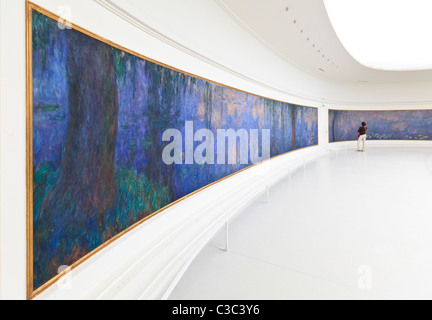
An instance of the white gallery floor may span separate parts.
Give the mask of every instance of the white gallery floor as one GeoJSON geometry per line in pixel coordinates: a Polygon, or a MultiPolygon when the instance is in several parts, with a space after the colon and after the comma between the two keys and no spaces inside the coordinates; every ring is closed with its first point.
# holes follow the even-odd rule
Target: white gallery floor
{"type": "Polygon", "coordinates": [[[229,223],[229,249],[226,253],[218,248],[225,247],[225,230],[221,230],[196,258],[172,293],[170,299],[186,300],[199,299],[219,300],[284,299],[432,299],[432,148],[370,148],[364,153],[353,150],[334,152],[308,164],[305,170],[299,170],[270,189],[270,203],[266,203],[264,196],[256,201],[229,223]]]}

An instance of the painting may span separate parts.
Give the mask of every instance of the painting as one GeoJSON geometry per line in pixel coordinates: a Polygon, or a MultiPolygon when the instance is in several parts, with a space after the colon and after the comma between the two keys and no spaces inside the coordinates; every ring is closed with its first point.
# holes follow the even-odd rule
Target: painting
{"type": "MultiPolygon", "coordinates": [[[[187,139],[188,130],[206,129],[216,134],[221,129],[248,132],[268,130],[270,138],[269,158],[318,144],[318,112],[316,108],[295,105],[254,95],[185,73],[148,59],[98,37],[75,26],[71,29],[59,27],[54,15],[32,4],[29,11],[31,99],[29,113],[31,147],[29,149],[31,201],[30,208],[31,282],[32,292],[45,287],[57,277],[60,266],[72,266],[121,233],[164,209],[168,205],[181,199],[194,192],[252,165],[250,161],[240,161],[239,149],[216,149],[215,153],[234,157],[237,161],[227,163],[211,161],[211,153],[207,150],[206,161],[188,161],[188,151],[185,147],[172,163],[166,164],[161,157],[172,139],[164,140],[164,133],[171,128],[187,139]]],[[[264,138],[257,138],[253,144],[251,137],[250,150],[260,150],[264,138]]],[[[188,146],[197,152],[201,142],[192,139],[188,146]]]]}
{"type": "Polygon", "coordinates": [[[357,111],[329,110],[329,136],[330,142],[336,142],[353,140],[357,140],[358,135],[357,131],[362,122],[366,122],[368,129],[367,135],[369,140],[432,140],[432,110],[411,110],[389,111],[357,111]]]}

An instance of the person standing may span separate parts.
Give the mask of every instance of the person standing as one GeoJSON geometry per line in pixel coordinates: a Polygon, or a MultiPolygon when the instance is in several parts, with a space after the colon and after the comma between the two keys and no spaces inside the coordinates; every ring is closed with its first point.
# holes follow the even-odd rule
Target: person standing
{"type": "Polygon", "coordinates": [[[360,151],[365,151],[365,143],[367,136],[367,129],[366,124],[367,123],[363,122],[361,127],[359,128],[358,133],[359,133],[358,138],[358,145],[357,150],[360,151]]]}

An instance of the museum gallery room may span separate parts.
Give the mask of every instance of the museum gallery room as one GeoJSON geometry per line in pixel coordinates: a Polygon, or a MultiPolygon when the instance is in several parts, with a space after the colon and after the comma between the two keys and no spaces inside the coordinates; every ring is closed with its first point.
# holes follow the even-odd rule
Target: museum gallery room
{"type": "MultiPolygon", "coordinates": [[[[432,97],[432,0],[0,0],[0,300],[159,300],[178,305],[171,314],[203,316],[206,310],[184,307],[188,301],[381,300],[432,300],[432,97]]],[[[259,314],[259,304],[228,305],[209,311],[220,314],[259,314]]]]}

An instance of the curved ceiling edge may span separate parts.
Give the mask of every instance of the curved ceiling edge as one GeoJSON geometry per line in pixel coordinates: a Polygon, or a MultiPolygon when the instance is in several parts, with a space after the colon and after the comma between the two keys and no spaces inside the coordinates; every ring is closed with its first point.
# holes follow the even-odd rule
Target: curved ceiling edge
{"type": "Polygon", "coordinates": [[[212,59],[209,58],[185,46],[151,27],[116,4],[111,0],[92,0],[107,9],[116,15],[139,29],[173,47],[193,57],[213,66],[220,70],[230,74],[254,84],[272,91],[286,95],[290,95],[300,99],[304,99],[321,103],[321,99],[317,97],[303,95],[298,93],[287,91],[264,83],[249,77],[212,59]]]}
{"type": "Polygon", "coordinates": [[[221,8],[241,27],[265,47],[271,51],[285,61],[291,65],[305,73],[322,81],[333,83],[341,83],[343,82],[328,79],[324,77],[320,77],[319,75],[315,74],[304,68],[299,65],[293,61],[289,59],[283,54],[272,46],[264,39],[255,32],[250,28],[230,9],[220,0],[212,0],[221,8]]]}
{"type": "MultiPolygon", "coordinates": [[[[367,106],[394,106],[417,105],[432,105],[432,101],[422,101],[400,102],[394,101],[372,102],[331,100],[323,98],[319,98],[314,96],[305,95],[294,92],[281,89],[267,84],[249,77],[212,59],[209,58],[185,46],[171,38],[156,30],[116,4],[111,0],[93,0],[94,2],[103,7],[135,27],[178,50],[179,50],[194,58],[206,63],[220,70],[251,83],[276,93],[292,96],[301,99],[309,100],[318,104],[326,103],[339,105],[354,106],[362,105],[367,106]]],[[[218,0],[214,0],[218,5],[246,31],[259,41],[262,44],[280,57],[281,54],[272,49],[251,32],[237,19],[233,15],[229,13],[229,9],[225,8],[218,0]]],[[[327,79],[323,79],[304,70],[285,58],[283,59],[298,69],[322,81],[331,82],[327,79]]]]}

